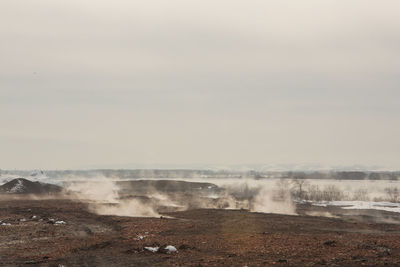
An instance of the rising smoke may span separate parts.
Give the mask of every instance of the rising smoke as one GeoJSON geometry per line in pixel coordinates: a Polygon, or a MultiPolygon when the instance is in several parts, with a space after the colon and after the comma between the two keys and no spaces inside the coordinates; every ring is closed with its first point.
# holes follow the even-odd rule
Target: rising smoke
{"type": "Polygon", "coordinates": [[[188,182],[169,180],[158,181],[154,180],[144,180],[122,181],[99,177],[100,178],[67,183],[66,190],[71,198],[89,203],[89,209],[97,214],[108,215],[151,217],[160,216],[160,211],[180,211],[190,209],[204,208],[219,209],[245,209],[254,212],[295,214],[295,206],[288,191],[283,196],[279,190],[275,187],[271,187],[269,183],[265,183],[250,179],[219,179],[215,181],[218,186],[204,181],[188,182]]]}
{"type": "MultiPolygon", "coordinates": [[[[104,215],[157,217],[166,212],[203,208],[218,209],[244,209],[252,212],[275,213],[296,215],[296,202],[307,201],[317,202],[321,201],[344,200],[352,201],[356,200],[363,201],[373,200],[378,201],[393,201],[398,183],[397,181],[350,181],[307,179],[301,180],[279,179],[227,178],[192,178],[176,180],[133,179],[127,180],[99,176],[90,178],[84,177],[70,177],[63,183],[67,193],[64,197],[88,203],[90,211],[104,215]]],[[[332,217],[333,215],[320,213],[316,214],[307,215],[332,217]]]]}

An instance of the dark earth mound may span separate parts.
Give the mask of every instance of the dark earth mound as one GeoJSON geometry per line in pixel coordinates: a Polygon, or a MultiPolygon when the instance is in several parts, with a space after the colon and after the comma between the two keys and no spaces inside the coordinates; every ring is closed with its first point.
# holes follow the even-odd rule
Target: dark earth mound
{"type": "Polygon", "coordinates": [[[120,193],[133,193],[150,194],[156,191],[162,193],[176,193],[181,192],[189,193],[211,191],[217,191],[222,190],[216,185],[211,183],[195,182],[191,182],[171,180],[133,180],[129,181],[121,181],[117,182],[118,187],[120,187],[122,192],[120,193]]]}
{"type": "Polygon", "coordinates": [[[10,181],[0,186],[0,193],[15,194],[49,194],[58,193],[62,191],[62,187],[56,185],[45,183],[37,182],[33,182],[29,180],[22,178],[18,178],[10,181]]]}

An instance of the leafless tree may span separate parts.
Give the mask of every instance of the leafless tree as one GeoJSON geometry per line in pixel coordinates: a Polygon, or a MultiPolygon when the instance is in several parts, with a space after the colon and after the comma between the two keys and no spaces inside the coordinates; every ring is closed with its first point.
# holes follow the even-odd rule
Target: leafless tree
{"type": "Polygon", "coordinates": [[[290,196],[290,181],[287,179],[286,179],[283,178],[278,181],[277,180],[276,186],[277,190],[275,191],[274,198],[277,200],[282,201],[288,199],[290,196]]]}
{"type": "Polygon", "coordinates": [[[392,202],[399,202],[400,196],[400,190],[396,187],[387,187],[386,189],[385,187],[385,192],[386,192],[389,198],[389,201],[392,202]]]}
{"type": "Polygon", "coordinates": [[[323,195],[324,200],[329,201],[333,201],[342,200],[343,198],[343,193],[337,186],[333,185],[329,185],[324,188],[323,195]]]}
{"type": "Polygon", "coordinates": [[[307,185],[307,190],[305,196],[307,200],[318,201],[322,201],[323,199],[323,192],[320,190],[318,185],[309,185],[308,187],[307,185]]]}
{"type": "Polygon", "coordinates": [[[361,188],[357,190],[353,193],[353,200],[365,201],[369,201],[370,199],[368,195],[368,190],[364,188],[361,188]]]}
{"type": "Polygon", "coordinates": [[[304,199],[304,188],[308,183],[309,182],[305,179],[295,178],[296,179],[292,179],[293,189],[294,196],[299,199],[302,200],[304,199]]]}

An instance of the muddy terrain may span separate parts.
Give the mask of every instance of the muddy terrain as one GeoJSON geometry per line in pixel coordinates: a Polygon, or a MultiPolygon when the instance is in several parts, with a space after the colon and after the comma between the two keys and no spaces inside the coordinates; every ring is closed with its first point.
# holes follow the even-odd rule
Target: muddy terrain
{"type": "Polygon", "coordinates": [[[400,264],[400,217],[396,214],[383,211],[355,211],[345,210],[335,207],[317,207],[306,205],[297,205],[298,216],[273,214],[253,213],[242,210],[199,209],[177,212],[164,213],[160,218],[126,217],[97,215],[88,211],[88,204],[71,200],[50,198],[40,200],[19,196],[2,196],[0,202],[0,266],[19,266],[23,265],[36,266],[260,266],[267,265],[290,266],[392,266],[400,264]],[[177,251],[164,249],[168,246],[173,246],[177,251]]]}

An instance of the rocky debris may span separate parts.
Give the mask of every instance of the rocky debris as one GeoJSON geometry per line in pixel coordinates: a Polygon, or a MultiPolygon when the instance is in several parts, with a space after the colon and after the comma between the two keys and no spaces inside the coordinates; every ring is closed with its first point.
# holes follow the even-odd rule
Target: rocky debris
{"type": "Polygon", "coordinates": [[[391,254],[391,249],[387,248],[388,247],[379,246],[375,249],[379,252],[383,254],[383,256],[390,256],[391,254]]]}
{"type": "Polygon", "coordinates": [[[65,221],[61,220],[56,220],[52,218],[49,218],[47,221],[48,224],[61,225],[65,225],[66,223],[65,221]]]}
{"type": "Polygon", "coordinates": [[[146,236],[141,235],[137,235],[137,240],[143,240],[146,236]]]}
{"type": "Polygon", "coordinates": [[[179,246],[178,249],[181,250],[195,249],[195,247],[187,245],[188,244],[183,244],[179,246]]]}
{"type": "Polygon", "coordinates": [[[144,249],[153,253],[157,253],[155,252],[167,254],[177,253],[178,251],[175,246],[169,245],[165,245],[163,246],[148,246],[144,247],[144,249]]]}
{"type": "Polygon", "coordinates": [[[375,251],[378,256],[380,257],[384,256],[388,256],[392,255],[392,251],[388,246],[380,244],[377,244],[377,242],[372,242],[374,243],[367,244],[363,244],[359,246],[357,246],[361,249],[365,249],[375,251]]]}
{"type": "Polygon", "coordinates": [[[50,194],[59,193],[62,191],[62,187],[56,185],[45,183],[37,182],[33,182],[29,180],[22,178],[18,178],[10,181],[0,186],[0,193],[13,194],[50,194]]]}
{"type": "Polygon", "coordinates": [[[384,266],[400,266],[400,224],[385,224],[342,220],[333,218],[256,213],[234,210],[203,209],[163,214],[167,219],[111,216],[101,216],[88,212],[86,204],[63,199],[25,200],[10,198],[0,200],[0,221],[13,223],[13,226],[0,226],[0,234],[1,266],[18,266],[27,261],[43,266],[56,266],[61,263],[67,266],[79,266],[87,263],[93,266],[267,266],[275,264],[279,266],[384,266]],[[23,227],[18,226],[20,218],[28,218],[34,215],[45,220],[41,223],[23,223],[23,227]],[[66,221],[68,226],[56,226],[45,224],[49,219],[66,221]],[[178,251],[169,253],[168,245],[174,246],[178,251]],[[336,241],[334,246],[324,245],[326,241],[336,241]],[[84,234],[84,227],[88,227],[93,234],[84,234]],[[138,235],[146,237],[138,242],[138,235]]]}
{"type": "Polygon", "coordinates": [[[325,241],[323,244],[326,246],[335,246],[336,242],[335,240],[327,240],[329,241],[325,241]]]}

